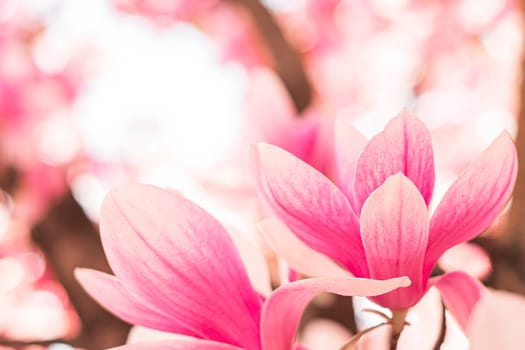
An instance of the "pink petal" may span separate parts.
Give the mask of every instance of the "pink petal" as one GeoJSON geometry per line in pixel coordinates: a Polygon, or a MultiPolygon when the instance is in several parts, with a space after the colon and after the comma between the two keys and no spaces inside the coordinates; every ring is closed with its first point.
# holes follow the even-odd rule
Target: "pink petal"
{"type": "Polygon", "coordinates": [[[525,334],[524,330],[525,318],[525,298],[516,294],[500,291],[488,290],[475,308],[467,331],[467,335],[471,343],[471,349],[476,350],[515,349],[522,349],[525,342],[525,334]]]}
{"type": "Polygon", "coordinates": [[[297,118],[297,113],[286,89],[277,75],[269,69],[265,68],[258,68],[253,71],[251,75],[251,83],[247,92],[246,101],[247,115],[255,125],[263,126],[263,131],[267,132],[271,138],[271,125],[286,126],[293,125],[297,118]]]}
{"type": "Polygon", "coordinates": [[[261,323],[261,334],[262,350],[288,350],[292,348],[299,321],[305,308],[315,295],[322,292],[326,292],[349,296],[373,296],[388,292],[400,287],[406,287],[410,285],[410,280],[406,277],[402,277],[383,281],[358,278],[313,278],[290,283],[279,288],[267,299],[263,307],[261,323]]]}
{"type": "Polygon", "coordinates": [[[383,131],[371,139],[365,148],[358,161],[354,185],[356,208],[359,212],[364,202],[372,192],[378,187],[390,176],[400,172],[404,173],[416,186],[423,196],[427,206],[431,199],[435,179],[433,153],[430,135],[424,124],[418,119],[404,109],[399,115],[388,123],[383,131]]]}
{"type": "Polygon", "coordinates": [[[472,312],[482,297],[485,289],[481,283],[466,273],[459,271],[454,271],[435,278],[431,282],[440,292],[444,303],[446,307],[452,314],[464,331],[467,329],[472,312]]]}
{"type": "MultiPolygon", "coordinates": [[[[382,326],[366,334],[360,339],[358,344],[356,350],[386,350],[390,349],[390,344],[391,331],[389,326],[382,326]]],[[[409,350],[400,346],[401,344],[398,345],[398,350],[409,350]]],[[[401,333],[401,339],[404,333],[405,332],[401,333]]]]}
{"type": "Polygon", "coordinates": [[[153,329],[140,326],[133,326],[130,330],[127,337],[126,344],[142,343],[147,342],[154,342],[170,340],[175,339],[185,339],[189,337],[178,334],[160,331],[153,329]]]}
{"type": "Polygon", "coordinates": [[[312,150],[310,157],[306,159],[299,157],[330,179],[335,179],[335,165],[334,142],[334,124],[335,120],[330,115],[326,115],[322,108],[311,107],[300,117],[301,119],[317,121],[317,126],[315,138],[315,144],[312,150]]]}
{"type": "Polygon", "coordinates": [[[358,159],[367,143],[366,139],[358,130],[354,128],[349,120],[343,116],[336,119],[334,130],[335,158],[337,173],[337,185],[344,193],[354,208],[355,208],[353,188],[354,180],[358,159]]]}
{"type": "Polygon", "coordinates": [[[490,258],[485,250],[477,245],[470,243],[462,243],[451,248],[444,253],[439,260],[439,266],[446,272],[460,270],[465,272],[476,278],[481,280],[488,276],[492,269],[490,258]]]}
{"type": "Polygon", "coordinates": [[[267,144],[259,143],[253,149],[253,159],[260,193],[276,214],[291,230],[295,235],[310,247],[330,257],[347,268],[355,275],[363,275],[367,273],[367,269],[358,227],[358,221],[351,207],[343,193],[323,175],[305,163],[280,148],[267,144]]]}
{"type": "Polygon", "coordinates": [[[448,190],[431,218],[429,241],[425,263],[425,270],[428,275],[437,260],[447,249],[459,243],[467,241],[482,233],[497,217],[510,199],[517,173],[517,161],[515,148],[511,137],[504,131],[491,145],[478,160],[463,172],[448,190]]]}
{"type": "Polygon", "coordinates": [[[265,258],[260,248],[256,247],[247,237],[232,227],[228,227],[228,231],[238,251],[252,285],[256,291],[258,291],[261,295],[266,296],[270,294],[272,290],[268,266],[265,258]]]}
{"type": "MultiPolygon", "coordinates": [[[[428,350],[432,349],[439,335],[441,326],[442,314],[441,299],[438,291],[432,289],[415,305],[409,309],[406,320],[410,325],[405,327],[402,332],[399,341],[397,350],[428,350]]],[[[383,326],[362,337],[355,350],[385,350],[390,349],[391,326],[383,326]]],[[[369,326],[385,322],[379,318],[376,322],[370,324],[369,326]]],[[[362,317],[370,316],[365,313],[362,317]]]]}
{"type": "Polygon", "coordinates": [[[269,69],[258,68],[252,74],[252,83],[248,91],[246,100],[248,123],[247,133],[257,133],[250,138],[255,141],[263,141],[280,146],[303,160],[308,161],[312,159],[319,127],[318,121],[312,118],[298,117],[292,101],[285,87],[277,75],[269,69]]]}
{"type": "Polygon", "coordinates": [[[108,260],[116,275],[127,289],[151,307],[170,315],[178,333],[214,340],[255,349],[259,346],[259,323],[261,300],[251,286],[238,254],[228,234],[219,223],[202,209],[179,194],[144,185],[124,185],[112,190],[103,203],[100,222],[101,236],[108,260]]]}
{"type": "Polygon", "coordinates": [[[260,222],[258,226],[263,237],[273,251],[287,262],[292,269],[307,276],[316,277],[331,277],[342,278],[353,277],[348,271],[342,268],[326,256],[310,248],[295,236],[284,224],[273,218],[260,222]]]}
{"type": "Polygon", "coordinates": [[[381,305],[393,309],[405,308],[414,305],[423,294],[426,287],[426,281],[422,277],[424,256],[428,237],[428,211],[422,196],[412,182],[400,172],[390,177],[376,190],[372,193],[364,204],[361,214],[361,233],[371,278],[382,279],[404,276],[408,276],[412,282],[411,288],[398,290],[392,293],[373,299],[381,305]]]}
{"type": "Polygon", "coordinates": [[[140,343],[130,344],[110,349],[111,350],[244,350],[241,348],[219,342],[189,338],[183,339],[174,339],[160,342],[140,343]]]}
{"type": "Polygon", "coordinates": [[[398,348],[400,349],[432,349],[440,333],[442,320],[442,308],[440,295],[437,290],[430,289],[419,302],[410,309],[407,315],[407,321],[411,325],[404,328],[400,338],[398,348]]]}
{"type": "Polygon", "coordinates": [[[177,329],[178,322],[161,310],[158,310],[144,303],[141,299],[131,295],[116,277],[111,275],[94,270],[77,268],[75,271],[75,276],[80,283],[92,298],[98,303],[121,319],[132,324],[136,324],[155,329],[165,331],[172,331],[177,329]]]}
{"type": "Polygon", "coordinates": [[[316,319],[309,322],[301,333],[301,341],[307,349],[314,350],[339,349],[351,339],[352,335],[348,329],[335,321],[327,319],[316,319]]]}

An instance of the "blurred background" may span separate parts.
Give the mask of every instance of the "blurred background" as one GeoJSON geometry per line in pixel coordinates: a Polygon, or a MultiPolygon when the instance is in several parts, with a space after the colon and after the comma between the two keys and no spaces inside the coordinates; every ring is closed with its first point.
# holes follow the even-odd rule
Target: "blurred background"
{"type": "MultiPolygon", "coordinates": [[[[0,344],[9,349],[100,349],[125,342],[129,327],[106,313],[85,295],[71,274],[76,265],[108,270],[95,226],[101,202],[110,187],[125,181],[139,181],[177,189],[206,208],[222,221],[240,231],[265,251],[254,228],[263,211],[255,196],[247,158],[250,144],[261,140],[279,145],[330,176],[333,123],[336,118],[348,118],[367,138],[375,134],[404,107],[416,113],[431,129],[437,169],[436,202],[450,183],[504,128],[517,138],[520,156],[520,131],[523,22],[518,0],[101,0],[79,1],[51,0],[0,0],[0,253],[0,344]]],[[[492,238],[458,256],[481,256],[470,269],[490,285],[524,294],[525,274],[500,256],[510,246],[525,248],[518,219],[524,209],[520,177],[512,209],[489,232],[492,238]],[[480,245],[486,250],[477,255],[480,245]]],[[[316,312],[337,320],[337,312],[323,310],[322,303],[316,312]]],[[[513,251],[513,261],[524,262],[523,253],[513,251]]],[[[455,265],[455,256],[447,263],[455,265]]]]}

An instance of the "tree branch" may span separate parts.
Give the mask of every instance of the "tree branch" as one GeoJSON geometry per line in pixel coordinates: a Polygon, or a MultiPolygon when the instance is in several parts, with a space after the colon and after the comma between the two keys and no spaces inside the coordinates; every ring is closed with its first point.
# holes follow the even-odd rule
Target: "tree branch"
{"type": "Polygon", "coordinates": [[[274,69],[286,87],[293,101],[298,112],[302,112],[310,105],[312,98],[312,88],[305,71],[301,56],[287,41],[274,18],[267,8],[262,5],[259,0],[229,0],[243,7],[250,14],[259,33],[265,42],[269,50],[275,65],[274,69]]]}
{"type": "Polygon", "coordinates": [[[515,141],[517,150],[518,160],[518,174],[516,184],[514,189],[512,206],[509,215],[509,220],[505,239],[506,243],[517,244],[525,251],[525,220],[522,219],[525,217],[525,55],[522,59],[521,73],[522,73],[520,89],[520,103],[517,121],[518,131],[517,136],[515,141]]]}

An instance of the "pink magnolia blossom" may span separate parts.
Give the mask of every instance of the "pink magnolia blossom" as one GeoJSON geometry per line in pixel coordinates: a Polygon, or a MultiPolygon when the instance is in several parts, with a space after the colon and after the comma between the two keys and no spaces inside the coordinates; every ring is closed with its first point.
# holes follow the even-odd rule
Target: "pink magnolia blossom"
{"type": "Polygon", "coordinates": [[[315,294],[325,291],[346,295],[378,295],[409,284],[407,277],[382,281],[359,279],[316,278],[289,284],[276,290],[266,299],[254,290],[231,239],[225,229],[208,213],[179,194],[144,185],[124,185],[110,192],[103,204],[100,221],[101,235],[106,254],[115,276],[92,270],[83,269],[77,270],[77,276],[86,290],[102,305],[121,318],[131,323],[158,330],[187,336],[159,342],[125,345],[122,349],[247,349],[288,350],[293,348],[294,336],[303,310],[315,294]]]}
{"type": "MultiPolygon", "coordinates": [[[[411,286],[372,299],[381,305],[395,310],[410,307],[417,303],[429,288],[429,276],[439,257],[448,249],[477,236],[493,222],[510,198],[517,171],[515,146],[506,131],[496,139],[477,161],[460,174],[431,215],[429,208],[434,186],[434,164],[430,134],[421,121],[404,110],[386,126],[384,130],[367,142],[356,130],[340,119],[335,129],[335,150],[338,173],[337,186],[313,168],[279,148],[268,144],[257,144],[253,155],[260,192],[277,217],[282,220],[301,241],[311,248],[325,255],[357,277],[382,279],[408,275],[412,282],[411,286]]],[[[465,274],[455,274],[450,279],[445,275],[430,282],[448,294],[456,293],[448,284],[470,278],[465,274]]],[[[472,295],[474,301],[480,296],[472,295]]]]}

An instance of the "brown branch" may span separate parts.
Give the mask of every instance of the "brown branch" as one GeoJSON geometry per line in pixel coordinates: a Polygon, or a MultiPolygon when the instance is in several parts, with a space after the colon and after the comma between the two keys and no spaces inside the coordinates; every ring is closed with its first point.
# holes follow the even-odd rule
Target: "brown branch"
{"type": "Polygon", "coordinates": [[[14,167],[10,166],[2,166],[0,172],[0,189],[5,192],[10,194],[15,192],[19,184],[19,176],[18,172],[14,167]]]}
{"type": "Polygon", "coordinates": [[[32,230],[33,241],[39,246],[44,253],[57,278],[65,289],[82,323],[82,333],[76,338],[68,342],[73,345],[91,350],[103,349],[124,344],[130,326],[113,316],[103,309],[85,293],[74,277],[73,272],[76,267],[88,267],[103,271],[110,272],[109,266],[104,255],[98,233],[70,192],[68,192],[61,201],[52,207],[47,214],[32,230]]]}
{"type": "Polygon", "coordinates": [[[445,306],[443,302],[441,302],[442,308],[442,319],[441,323],[440,332],[433,348],[433,350],[439,350],[443,344],[445,340],[447,328],[446,321],[446,310],[445,306]]]}
{"type": "Polygon", "coordinates": [[[310,304],[305,311],[301,320],[300,329],[301,331],[311,320],[319,318],[327,318],[337,322],[350,330],[353,334],[357,334],[357,325],[355,319],[355,314],[352,302],[352,297],[349,297],[334,295],[335,301],[327,305],[318,305],[314,303],[310,303],[310,304]]]}
{"type": "Polygon", "coordinates": [[[518,245],[514,245],[509,243],[505,240],[484,236],[476,238],[473,242],[485,249],[492,261],[492,272],[486,280],[484,281],[486,285],[496,288],[505,290],[525,295],[525,258],[523,248],[518,245]]]}
{"type": "Polygon", "coordinates": [[[250,14],[259,33],[265,42],[269,50],[275,65],[274,69],[286,87],[293,101],[298,112],[302,112],[310,105],[312,98],[312,89],[305,70],[300,54],[290,44],[286,39],[283,34],[274,18],[267,8],[263,6],[259,0],[229,0],[240,5],[250,14]]]}
{"type": "Polygon", "coordinates": [[[513,244],[517,244],[525,250],[525,163],[525,56],[523,56],[522,61],[520,95],[520,103],[517,121],[518,125],[518,133],[515,141],[518,155],[518,174],[516,184],[514,189],[512,206],[509,215],[509,219],[507,231],[506,241],[513,244]]]}

